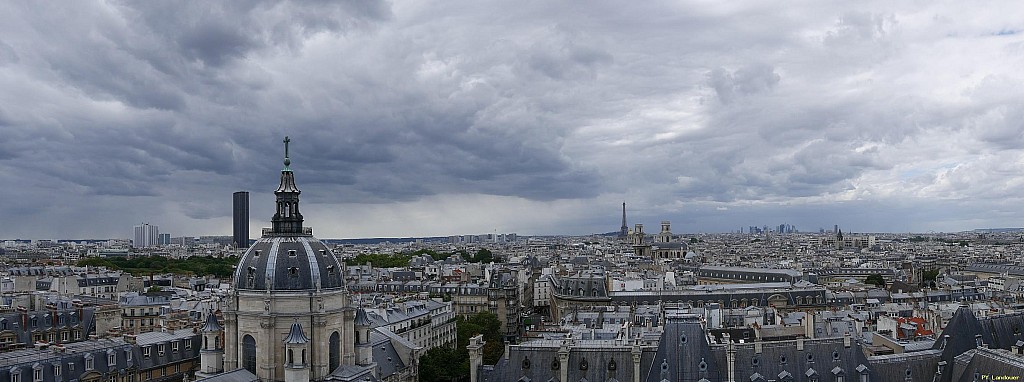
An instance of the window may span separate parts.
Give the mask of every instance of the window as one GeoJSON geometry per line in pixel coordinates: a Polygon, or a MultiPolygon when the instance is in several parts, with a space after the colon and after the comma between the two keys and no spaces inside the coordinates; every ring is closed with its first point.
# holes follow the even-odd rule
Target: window
{"type": "Polygon", "coordinates": [[[191,339],[185,339],[184,342],[184,346],[186,350],[192,349],[191,348],[191,339]]]}
{"type": "Polygon", "coordinates": [[[94,368],[94,359],[91,354],[88,354],[85,360],[85,366],[86,370],[93,370],[94,368]]]}
{"type": "Polygon", "coordinates": [[[55,377],[60,377],[61,373],[61,366],[59,365],[54,365],[53,368],[53,373],[55,377]]]}
{"type": "Polygon", "coordinates": [[[112,351],[108,353],[108,366],[114,366],[116,363],[116,356],[114,352],[112,351]]]}
{"type": "Polygon", "coordinates": [[[125,350],[125,356],[126,362],[129,362],[129,364],[132,360],[132,351],[130,350],[125,350]]]}
{"type": "Polygon", "coordinates": [[[173,342],[172,345],[172,351],[174,352],[178,352],[179,348],[179,346],[178,342],[173,342]]]}
{"type": "Polygon", "coordinates": [[[41,366],[33,369],[33,380],[37,382],[39,382],[43,380],[43,374],[41,366]]]}
{"type": "Polygon", "coordinates": [[[250,372],[255,374],[256,370],[256,343],[254,339],[251,335],[244,335],[242,342],[242,366],[250,372]]]}
{"type": "Polygon", "coordinates": [[[165,354],[165,345],[163,344],[159,344],[158,347],[158,353],[161,357],[162,356],[165,354]]]}
{"type": "Polygon", "coordinates": [[[145,346],[147,347],[143,347],[143,357],[148,359],[151,355],[151,346],[145,346]]]}

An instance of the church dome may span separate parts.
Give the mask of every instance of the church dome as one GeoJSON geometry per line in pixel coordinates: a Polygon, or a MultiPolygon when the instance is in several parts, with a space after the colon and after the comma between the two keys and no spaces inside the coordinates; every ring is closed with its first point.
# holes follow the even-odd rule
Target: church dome
{"type": "Polygon", "coordinates": [[[342,265],[330,249],[313,236],[264,236],[251,246],[243,256],[235,272],[234,285],[237,290],[273,291],[278,290],[314,290],[344,288],[342,265]]]}
{"type": "Polygon", "coordinates": [[[280,185],[276,191],[276,212],[272,219],[273,228],[264,229],[263,236],[252,245],[243,255],[235,271],[233,283],[236,290],[277,291],[311,291],[344,288],[344,282],[342,264],[328,247],[319,240],[312,236],[312,230],[303,226],[303,218],[299,210],[299,191],[295,184],[294,175],[289,167],[288,144],[290,140],[285,137],[285,165],[281,175],[280,185]]]}

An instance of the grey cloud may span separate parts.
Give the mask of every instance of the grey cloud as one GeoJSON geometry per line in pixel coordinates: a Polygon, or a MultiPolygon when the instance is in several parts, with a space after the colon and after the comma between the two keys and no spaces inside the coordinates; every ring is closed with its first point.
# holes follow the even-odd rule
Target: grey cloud
{"type": "MultiPolygon", "coordinates": [[[[0,205],[0,215],[22,216],[39,211],[24,228],[0,227],[0,236],[40,229],[45,219],[86,220],[95,208],[108,208],[109,232],[123,232],[127,221],[168,219],[167,227],[216,227],[228,213],[223,204],[234,189],[269,194],[281,168],[281,137],[291,135],[293,164],[305,200],[315,204],[368,203],[429,211],[435,199],[499,195],[547,213],[550,208],[628,201],[645,207],[644,217],[667,215],[704,227],[733,227],[740,220],[794,217],[816,225],[824,211],[933,206],[974,193],[993,203],[975,210],[999,210],[998,197],[1016,198],[1012,174],[1020,146],[1019,75],[995,63],[1013,60],[1021,49],[1005,36],[981,36],[985,43],[970,44],[936,35],[923,13],[949,13],[945,8],[862,5],[856,13],[825,2],[783,14],[769,4],[695,4],[654,1],[623,8],[620,4],[311,2],[167,2],[13,6],[0,20],[0,85],[9,90],[0,95],[0,182],[23,186],[2,192],[24,201],[18,206],[0,205]],[[987,61],[959,61],[946,46],[985,56],[987,61]],[[936,158],[965,162],[959,169],[945,168],[936,158]],[[995,73],[990,81],[974,81],[982,71],[995,73]],[[869,199],[839,206],[839,197],[869,199]],[[896,198],[900,194],[921,196],[919,201],[896,198]],[[910,74],[936,77],[930,84],[910,74]],[[940,67],[927,66],[936,60],[951,61],[940,67]],[[988,193],[973,184],[994,185],[988,193]],[[69,203],[54,207],[58,195],[69,203]]],[[[580,212],[539,226],[595,227],[600,217],[580,212]]],[[[966,218],[921,214],[961,225],[966,218]]],[[[941,33],[956,32],[957,23],[945,23],[941,33]]],[[[85,232],[67,223],[58,232],[85,232]]],[[[960,199],[953,210],[969,213],[960,199]]]]}
{"type": "Polygon", "coordinates": [[[781,76],[777,74],[772,66],[763,64],[756,64],[743,67],[732,72],[720,67],[710,71],[707,75],[709,85],[714,89],[719,100],[724,104],[728,104],[740,97],[770,91],[780,82],[781,76]]]}
{"type": "Polygon", "coordinates": [[[19,57],[14,48],[0,39],[0,66],[10,63],[16,63],[19,61],[19,57]]]}

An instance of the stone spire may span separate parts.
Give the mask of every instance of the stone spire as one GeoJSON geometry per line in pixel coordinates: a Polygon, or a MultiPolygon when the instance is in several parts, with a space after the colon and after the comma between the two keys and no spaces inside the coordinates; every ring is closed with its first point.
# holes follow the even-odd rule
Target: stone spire
{"type": "Polygon", "coordinates": [[[303,234],[303,218],[299,210],[299,194],[302,192],[296,187],[293,173],[289,166],[291,162],[288,153],[288,146],[291,140],[286,136],[284,140],[285,149],[284,168],[281,173],[280,184],[278,188],[275,192],[276,198],[276,212],[272,219],[273,229],[273,234],[279,234],[294,235],[303,234]]]}
{"type": "Polygon", "coordinates": [[[201,377],[208,377],[223,372],[223,356],[224,350],[221,341],[221,333],[223,328],[219,323],[214,312],[209,312],[205,324],[201,329],[203,342],[200,352],[200,369],[196,374],[201,377]]]}
{"type": "Polygon", "coordinates": [[[307,350],[309,339],[305,334],[300,324],[296,321],[292,325],[288,336],[284,339],[286,355],[286,362],[284,366],[285,372],[285,382],[303,382],[310,381],[309,374],[310,374],[309,363],[307,360],[307,350]]]}

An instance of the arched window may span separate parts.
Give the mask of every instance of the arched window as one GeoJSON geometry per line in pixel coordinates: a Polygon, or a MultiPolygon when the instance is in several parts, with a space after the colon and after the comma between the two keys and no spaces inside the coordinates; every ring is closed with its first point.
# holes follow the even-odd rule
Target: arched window
{"type": "MultiPolygon", "coordinates": [[[[332,372],[340,366],[340,334],[336,331],[331,334],[329,341],[329,372],[332,372]]],[[[358,331],[357,329],[356,334],[358,338],[358,331]]]]}
{"type": "Polygon", "coordinates": [[[288,364],[294,364],[294,356],[293,349],[289,349],[287,350],[288,364]]]}
{"type": "Polygon", "coordinates": [[[251,373],[256,374],[256,342],[251,335],[244,335],[242,343],[242,366],[251,373]]]}

